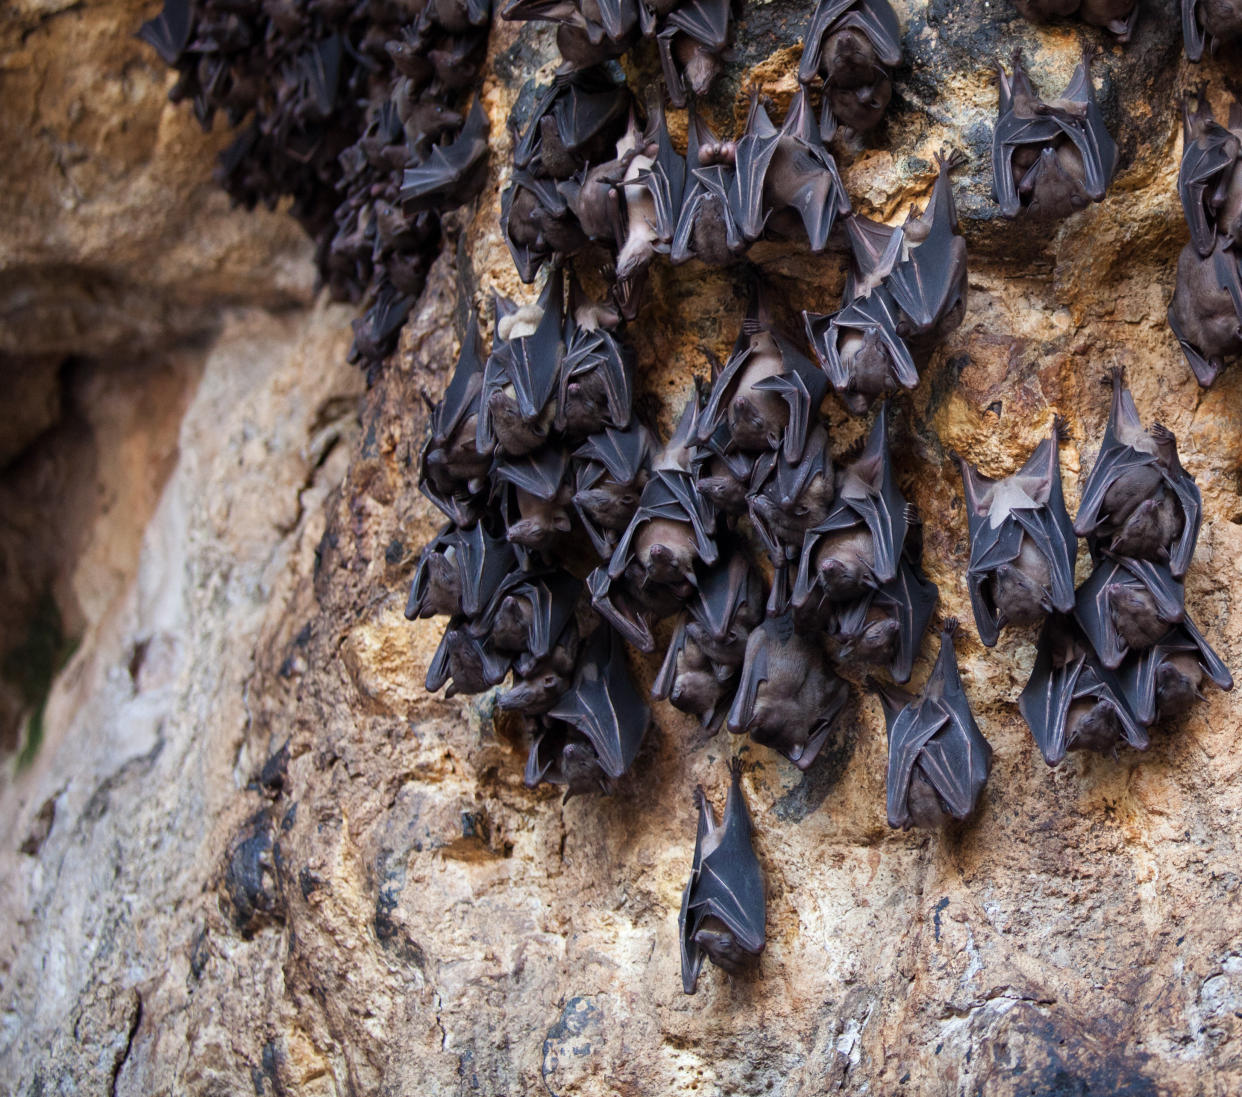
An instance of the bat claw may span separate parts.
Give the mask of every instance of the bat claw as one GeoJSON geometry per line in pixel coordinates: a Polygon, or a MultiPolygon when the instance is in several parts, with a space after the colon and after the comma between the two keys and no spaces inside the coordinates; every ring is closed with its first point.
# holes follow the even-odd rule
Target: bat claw
{"type": "Polygon", "coordinates": [[[941,631],[943,636],[947,637],[951,637],[956,633],[960,626],[959,618],[953,617],[949,617],[944,621],[941,631]]]}

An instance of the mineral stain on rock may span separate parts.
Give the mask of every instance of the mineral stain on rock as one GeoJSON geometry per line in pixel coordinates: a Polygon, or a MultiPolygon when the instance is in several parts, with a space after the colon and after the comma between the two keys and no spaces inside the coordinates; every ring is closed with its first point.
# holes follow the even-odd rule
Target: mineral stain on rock
{"type": "Polygon", "coordinates": [[[565,1005],[557,1021],[547,1032],[542,1049],[542,1077],[550,1097],[561,1097],[570,1092],[587,1092],[581,1087],[595,1072],[590,1060],[602,1038],[603,1012],[590,998],[573,997],[565,1005]]]}

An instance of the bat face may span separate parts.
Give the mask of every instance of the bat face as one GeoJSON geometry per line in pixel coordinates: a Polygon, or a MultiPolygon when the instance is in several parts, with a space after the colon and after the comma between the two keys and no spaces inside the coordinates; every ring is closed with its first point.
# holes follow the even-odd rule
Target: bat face
{"type": "Polygon", "coordinates": [[[993,136],[993,164],[994,186],[1002,215],[1012,219],[1024,210],[1029,218],[1056,219],[1066,217],[1092,202],[1101,200],[1116,168],[1116,147],[1106,128],[1095,98],[1089,72],[1090,58],[1086,53],[1061,97],[1049,104],[1037,98],[1016,51],[1013,77],[1000,68],[1000,112],[993,136]]]}
{"type": "Polygon", "coordinates": [[[938,601],[938,588],[927,579],[913,554],[908,552],[901,559],[898,572],[894,579],[874,590],[868,591],[855,601],[835,607],[831,615],[831,641],[837,662],[856,665],[887,665],[893,680],[902,685],[909,680],[922,640],[938,601]]]}
{"type": "Polygon", "coordinates": [[[780,752],[802,770],[808,769],[827,740],[834,720],[848,700],[848,687],[830,668],[823,648],[813,640],[796,632],[791,613],[766,620],[748,637],[740,684],[727,719],[729,730],[736,734],[748,733],[753,740],[780,752]]]}
{"type": "Polygon", "coordinates": [[[609,558],[621,533],[628,527],[639,505],[643,489],[649,477],[654,444],[650,434],[641,424],[635,422],[626,430],[608,429],[590,439],[575,451],[574,458],[577,463],[576,486],[573,502],[597,552],[602,557],[609,558]]]}
{"type": "Polygon", "coordinates": [[[1097,558],[1103,549],[1115,555],[1166,565],[1175,580],[1185,575],[1192,557],[1201,521],[1201,495],[1193,480],[1180,464],[1174,434],[1158,423],[1146,432],[1119,370],[1110,375],[1113,391],[1110,415],[1099,455],[1084,485],[1074,529],[1079,535],[1086,536],[1097,558]]]}
{"type": "Polygon", "coordinates": [[[753,850],[751,824],[741,787],[741,765],[736,758],[732,765],[732,780],[721,824],[716,823],[712,808],[701,785],[694,796],[700,816],[691,873],[684,892],[679,919],[683,988],[686,994],[694,994],[705,956],[728,973],[736,975],[752,964],[765,947],[766,909],[762,872],[753,850]]]}
{"type": "Polygon", "coordinates": [[[990,770],[991,749],[974,720],[959,677],[953,642],[957,621],[950,618],[942,631],[940,653],[921,696],[915,701],[901,691],[869,679],[868,684],[880,694],[889,734],[889,759],[887,789],[888,824],[893,828],[936,827],[949,818],[965,821],[973,812],[990,770]]]}
{"type": "Polygon", "coordinates": [[[971,555],[967,579],[981,641],[987,646],[995,645],[1000,629],[1010,624],[1021,626],[1039,623],[1050,612],[1069,613],[1074,604],[1073,574],[1078,541],[1064,507],[1057,454],[1061,428],[1055,421],[1052,436],[1041,444],[1016,474],[996,481],[977,473],[964,459],[958,459],[964,483],[971,541],[971,555]]]}
{"type": "Polygon", "coordinates": [[[1233,682],[1230,672],[1206,641],[1192,620],[1188,617],[1171,629],[1144,653],[1128,660],[1119,672],[1119,677],[1137,718],[1145,724],[1175,720],[1184,715],[1196,700],[1203,699],[1202,689],[1209,681],[1224,690],[1232,690],[1233,682]]]}

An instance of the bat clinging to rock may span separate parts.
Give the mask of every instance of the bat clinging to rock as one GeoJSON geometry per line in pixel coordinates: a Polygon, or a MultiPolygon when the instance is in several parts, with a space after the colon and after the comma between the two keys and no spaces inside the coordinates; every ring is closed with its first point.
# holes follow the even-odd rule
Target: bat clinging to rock
{"type": "Polygon", "coordinates": [[[1121,666],[1128,653],[1140,652],[1154,644],[1170,629],[1184,620],[1184,588],[1163,565],[1141,560],[1121,560],[1105,556],[1077,592],[1075,616],[1105,667],[1114,670],[1121,666]]]}
{"type": "Polygon", "coordinates": [[[463,128],[450,144],[433,146],[425,161],[405,170],[399,199],[409,208],[444,208],[463,204],[476,196],[485,181],[488,149],[488,121],[477,97],[463,128]]]}
{"type": "Polygon", "coordinates": [[[741,760],[733,759],[732,780],[721,824],[716,823],[711,805],[702,786],[696,789],[695,799],[700,818],[691,873],[684,892],[679,919],[683,989],[687,994],[695,993],[704,957],[731,974],[737,974],[753,963],[765,947],[766,909],[762,872],[752,845],[752,826],[741,787],[741,760]]]}
{"type": "Polygon", "coordinates": [[[915,701],[902,691],[869,678],[868,684],[880,695],[888,731],[887,818],[892,828],[935,827],[950,817],[965,821],[973,812],[990,771],[991,749],[975,722],[960,679],[953,640],[958,622],[950,618],[942,628],[940,652],[921,696],[915,701]]]}
{"type": "Polygon", "coordinates": [[[1138,719],[1146,724],[1178,718],[1186,713],[1196,699],[1202,699],[1201,689],[1208,680],[1223,690],[1232,690],[1233,682],[1230,672],[1188,616],[1145,651],[1127,661],[1120,670],[1119,675],[1138,719]]]}
{"type": "Polygon", "coordinates": [[[1242,0],[1180,0],[1182,25],[1186,55],[1193,62],[1198,62],[1202,57],[1205,45],[1210,45],[1209,52],[1214,54],[1220,45],[1233,42],[1242,37],[1242,0]]]}
{"type": "Polygon", "coordinates": [[[1242,354],[1242,273],[1237,252],[1229,248],[1227,238],[1217,236],[1213,253],[1205,257],[1199,256],[1193,241],[1185,246],[1179,256],[1174,294],[1167,315],[1168,321],[1199,384],[1205,388],[1212,384],[1225,364],[1225,358],[1242,354]]]}
{"type": "Polygon", "coordinates": [[[987,647],[995,646],[1000,630],[1008,624],[1023,626],[1036,623],[1052,612],[1068,613],[1074,608],[1074,565],[1078,540],[1066,512],[1061,487],[1058,450],[1062,427],[1057,419],[1051,437],[1043,441],[1019,471],[1006,479],[993,480],[978,473],[962,458],[958,458],[965,488],[971,547],[967,578],[980,639],[987,647]]]}
{"type": "Polygon", "coordinates": [[[1204,84],[1182,98],[1184,156],[1179,171],[1178,190],[1193,243],[1200,257],[1206,259],[1215,250],[1218,235],[1225,240],[1226,246],[1236,248],[1242,240],[1242,105],[1235,101],[1230,105],[1228,129],[1216,123],[1204,84]],[[1189,107],[1192,97],[1196,104],[1194,111],[1189,107]]]}
{"type": "Polygon", "coordinates": [[[590,437],[574,453],[576,472],[574,505],[598,554],[605,559],[610,557],[622,532],[626,529],[637,510],[642,492],[649,477],[654,444],[649,431],[639,423],[633,422],[625,431],[611,428],[590,437]]]}

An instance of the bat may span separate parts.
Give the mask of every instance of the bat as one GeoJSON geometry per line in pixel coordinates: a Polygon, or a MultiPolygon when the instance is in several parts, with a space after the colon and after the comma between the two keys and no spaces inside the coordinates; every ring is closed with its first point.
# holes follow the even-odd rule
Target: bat
{"type": "Polygon", "coordinates": [[[895,578],[856,600],[834,609],[831,620],[833,653],[838,663],[886,665],[894,681],[900,684],[908,682],[925,632],[938,602],[939,593],[936,585],[928,580],[917,561],[908,553],[902,555],[895,578]]]}
{"type": "Polygon", "coordinates": [[[426,160],[405,170],[399,197],[408,208],[455,208],[473,199],[480,191],[486,179],[488,146],[488,121],[477,96],[462,130],[450,144],[433,146],[426,160]]]}
{"type": "Polygon", "coordinates": [[[1109,558],[1106,554],[1085,583],[1078,589],[1074,615],[1104,666],[1115,671],[1131,652],[1139,652],[1150,647],[1170,629],[1184,620],[1184,587],[1163,565],[1141,560],[1109,558]]]}
{"type": "Polygon", "coordinates": [[[731,443],[731,433],[727,422],[722,422],[708,439],[698,445],[694,457],[694,467],[697,489],[730,522],[747,512],[749,495],[758,461],[753,454],[738,450],[731,443]]]}
{"type": "Polygon", "coordinates": [[[436,692],[447,683],[446,698],[461,694],[471,695],[482,692],[501,682],[510,670],[511,658],[495,651],[487,637],[479,635],[470,627],[470,622],[465,617],[455,617],[450,622],[428,668],[425,685],[428,692],[436,692]]]}
{"type": "Polygon", "coordinates": [[[546,732],[532,743],[525,778],[529,788],[543,781],[567,784],[566,801],[571,795],[607,785],[607,780],[621,777],[632,765],[650,724],[650,710],[633,687],[626,664],[624,647],[614,630],[602,623],[585,643],[571,686],[545,714],[549,723],[562,725],[559,734],[546,732]]]}
{"type": "Polygon", "coordinates": [[[587,245],[588,239],[563,193],[552,180],[538,178],[526,171],[518,169],[513,172],[510,184],[501,195],[501,229],[521,279],[526,284],[533,282],[540,267],[556,257],[565,257],[575,254],[587,245]]]}
{"type": "Polygon", "coordinates": [[[451,523],[446,524],[423,551],[412,582],[405,612],[407,619],[427,618],[441,613],[475,620],[485,614],[503,583],[514,571],[517,563],[513,547],[505,538],[496,536],[488,530],[485,520],[468,529],[458,529],[451,523]]]}
{"type": "Polygon", "coordinates": [[[993,137],[992,154],[994,186],[1002,216],[1012,219],[1025,209],[1027,217],[1054,219],[1066,217],[1093,202],[1102,200],[1116,169],[1117,151],[1097,104],[1089,72],[1090,56],[1086,51],[1062,97],[1046,103],[1036,95],[1021,61],[1020,51],[1014,51],[1012,78],[998,65],[1000,90],[998,118],[993,137]]]}
{"type": "Polygon", "coordinates": [[[1144,430],[1131,394],[1125,387],[1120,369],[1109,373],[1112,389],[1110,415],[1098,457],[1083,486],[1079,509],[1074,522],[1075,533],[1087,537],[1094,556],[1103,548],[1116,555],[1166,564],[1174,579],[1183,578],[1192,559],[1202,518],[1201,495],[1193,479],[1181,466],[1173,433],[1157,422],[1149,432],[1144,430]]]}
{"type": "Polygon", "coordinates": [[[826,519],[806,532],[792,594],[794,608],[806,606],[814,593],[821,589],[832,602],[849,602],[896,577],[912,514],[893,477],[888,439],[887,405],[879,413],[863,448],[856,458],[837,471],[834,502],[826,519]]]}
{"type": "Polygon", "coordinates": [[[175,66],[188,45],[194,29],[191,0],[165,0],[161,14],[143,23],[136,36],[151,46],[168,66],[175,66]]]}
{"type": "Polygon", "coordinates": [[[1019,709],[1048,765],[1057,766],[1069,750],[1094,750],[1101,753],[1114,752],[1123,742],[1137,750],[1146,750],[1150,741],[1144,726],[1152,721],[1139,719],[1131,704],[1132,691],[1125,686],[1117,674],[1101,663],[1088,639],[1084,636],[1071,617],[1052,614],[1043,626],[1031,675],[1020,696],[1019,709]]]}
{"type": "Polygon", "coordinates": [[[672,264],[680,264],[694,257],[711,266],[726,266],[746,249],[746,242],[733,215],[730,195],[734,188],[736,146],[731,142],[721,142],[700,119],[692,103],[688,111],[688,122],[685,190],[669,255],[672,264]]]}
{"type": "Polygon", "coordinates": [[[685,195],[687,180],[687,161],[675,149],[670,138],[663,106],[658,97],[653,97],[649,110],[649,121],[645,138],[648,150],[654,145],[654,157],[649,156],[650,164],[638,173],[637,180],[646,190],[649,197],[643,201],[642,214],[648,217],[652,233],[652,248],[661,255],[670,253],[685,195]]]}
{"type": "Polygon", "coordinates": [[[752,90],[746,130],[736,144],[734,184],[730,195],[731,213],[746,241],[757,240],[768,227],[778,235],[792,236],[799,221],[813,252],[822,252],[839,218],[850,214],[850,202],[833,156],[826,150],[813,123],[805,88],[798,91],[779,132],[774,126],[761,102],[757,85],[752,90]]]}
{"type": "Polygon", "coordinates": [[[1137,0],[1015,0],[1015,6],[1021,15],[1031,22],[1040,23],[1058,17],[1067,16],[1077,12],[1084,22],[1110,30],[1120,44],[1128,43],[1137,22],[1138,10],[1137,0]]]}
{"type": "Polygon", "coordinates": [[[1077,537],[1064,507],[1058,453],[1064,429],[1059,419],[1054,419],[1052,434],[1040,444],[1017,473],[996,481],[975,471],[964,458],[957,458],[963,479],[971,549],[966,579],[980,639],[987,648],[996,645],[1000,630],[1010,623],[1019,626],[1034,624],[1052,612],[1071,613],[1075,603],[1074,578],[1077,537]]]}
{"type": "Polygon", "coordinates": [[[546,444],[555,414],[555,400],[564,348],[562,342],[563,306],[563,279],[560,267],[553,267],[534,309],[516,309],[497,299],[496,341],[485,365],[475,444],[479,452],[491,452],[496,448],[511,456],[523,456],[546,444]]]}
{"type": "Polygon", "coordinates": [[[1228,247],[1235,248],[1242,242],[1242,168],[1238,165],[1242,154],[1242,105],[1235,101],[1230,106],[1228,129],[1215,121],[1204,83],[1182,99],[1184,149],[1178,178],[1178,190],[1193,244],[1200,258],[1207,259],[1216,248],[1218,232],[1228,247]],[[1192,97],[1197,105],[1193,111],[1190,107],[1192,97]]]}
{"type": "Polygon", "coordinates": [[[479,355],[477,314],[470,314],[455,370],[443,397],[432,409],[429,426],[429,437],[422,450],[419,485],[421,492],[456,525],[466,529],[477,521],[480,513],[478,497],[485,489],[492,458],[490,453],[480,453],[476,447],[477,419],[482,389],[483,363],[479,355]]]}
{"type": "Polygon", "coordinates": [[[759,489],[748,497],[748,508],[753,527],[776,567],[798,559],[807,530],[816,526],[826,519],[834,497],[834,472],[827,433],[818,423],[811,430],[800,458],[791,462],[783,451],[779,451],[767,462],[771,467],[764,477],[758,468],[755,475],[762,476],[759,489]]]}
{"type": "Polygon", "coordinates": [[[1228,247],[1229,240],[1218,236],[1213,252],[1206,259],[1199,256],[1193,243],[1187,244],[1180,253],[1174,294],[1167,315],[1168,321],[1199,384],[1204,387],[1210,386],[1223,368],[1225,357],[1242,353],[1242,274],[1237,253],[1228,247]]]}
{"type": "Polygon", "coordinates": [[[866,683],[879,695],[885,715],[889,744],[887,780],[887,821],[891,828],[936,827],[948,817],[965,821],[974,811],[989,774],[992,750],[975,722],[959,674],[954,644],[957,621],[950,617],[941,630],[941,649],[921,696],[913,700],[907,693],[869,678],[866,683]]]}
{"type": "Polygon", "coordinates": [[[687,88],[697,96],[705,96],[723,68],[725,54],[732,37],[731,20],[735,13],[736,0],[682,0],[666,17],[663,27],[656,36],[666,90],[671,104],[678,109],[686,107],[687,88]]]}
{"type": "Polygon", "coordinates": [[[633,100],[625,83],[617,83],[605,68],[591,68],[557,75],[535,105],[526,129],[514,146],[514,166],[538,176],[564,181],[589,164],[598,163],[610,155],[625,125],[633,100]]]}
{"type": "Polygon", "coordinates": [[[679,915],[683,989],[686,994],[695,994],[704,957],[730,974],[738,974],[756,959],[765,946],[766,916],[763,875],[752,845],[752,825],[741,786],[741,762],[735,758],[731,765],[732,780],[726,801],[722,823],[717,825],[711,805],[702,786],[696,787],[695,800],[698,811],[698,826],[694,856],[679,915]]]}
{"type": "Polygon", "coordinates": [[[1181,0],[1181,18],[1186,55],[1191,62],[1201,61],[1205,45],[1209,46],[1209,52],[1214,55],[1220,45],[1235,41],[1242,36],[1242,4],[1237,0],[1181,0]]]}
{"type": "Polygon", "coordinates": [[[513,686],[497,694],[496,703],[501,710],[532,716],[545,714],[555,705],[570,687],[578,649],[576,630],[569,643],[559,644],[549,655],[530,665],[524,673],[514,668],[513,686]]]}
{"type": "Polygon", "coordinates": [[[1202,699],[1201,688],[1207,679],[1225,691],[1232,690],[1233,681],[1229,670],[1207,643],[1192,620],[1187,615],[1147,650],[1125,662],[1119,672],[1120,681],[1139,721],[1146,724],[1178,718],[1188,711],[1195,699],[1202,699]]]}
{"type": "Polygon", "coordinates": [[[399,336],[414,302],[413,296],[402,294],[387,281],[379,281],[372,304],[364,315],[351,321],[354,337],[347,358],[353,364],[379,365],[395,350],[399,336]]]}
{"type": "Polygon", "coordinates": [[[625,10],[620,4],[611,10],[609,2],[600,3],[595,0],[512,0],[501,12],[502,18],[511,21],[547,21],[557,25],[556,42],[566,70],[589,68],[619,56],[629,48],[636,34],[636,29],[632,24],[621,38],[615,38],[607,33],[604,11],[608,10],[610,20],[614,10],[625,10]]]}
{"type": "Polygon", "coordinates": [[[591,436],[573,453],[576,470],[573,503],[598,555],[605,559],[610,558],[620,535],[630,523],[639,504],[641,493],[649,477],[654,445],[650,432],[642,424],[632,421],[627,429],[608,428],[591,436]]]}
{"type": "Polygon", "coordinates": [[[566,352],[561,368],[555,427],[575,439],[599,433],[608,428],[623,429],[629,425],[632,411],[634,362],[632,349],[614,334],[622,321],[615,310],[586,302],[576,284],[571,287],[571,307],[564,334],[566,352]]]}
{"type": "Polygon", "coordinates": [[[717,667],[688,632],[687,617],[684,613],[679,616],[663,662],[652,687],[652,697],[658,700],[668,700],[679,710],[699,717],[701,726],[709,735],[714,735],[722,722],[736,685],[736,674],[721,676],[717,667]]]}
{"type": "Polygon", "coordinates": [[[575,620],[581,602],[582,582],[569,573],[558,568],[541,572],[511,572],[498,589],[481,623],[488,630],[495,649],[513,656],[517,673],[528,676],[534,666],[568,643],[576,650],[576,632],[571,644],[565,634],[575,620]]]}
{"type": "Polygon", "coordinates": [[[825,744],[834,721],[848,700],[848,685],[832,671],[823,648],[815,640],[796,631],[792,612],[776,617],[767,617],[748,637],[740,681],[726,720],[730,732],[749,735],[754,741],[780,752],[800,769],[807,770],[825,744]]]}
{"type": "Polygon", "coordinates": [[[900,30],[895,14],[886,0],[819,0],[804,36],[804,49],[798,73],[799,81],[805,86],[819,76],[824,79],[825,90],[820,129],[823,141],[831,140],[839,122],[857,132],[865,131],[878,123],[891,96],[891,82],[888,70],[901,63],[900,30]]]}
{"type": "Polygon", "coordinates": [[[560,446],[549,446],[524,457],[498,459],[493,467],[492,476],[502,518],[507,527],[506,537],[515,547],[518,561],[524,569],[529,569],[537,555],[547,554],[561,537],[570,531],[572,524],[568,511],[572,495],[569,479],[569,457],[560,446]]]}

